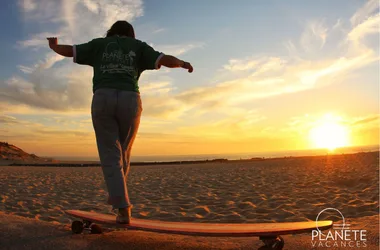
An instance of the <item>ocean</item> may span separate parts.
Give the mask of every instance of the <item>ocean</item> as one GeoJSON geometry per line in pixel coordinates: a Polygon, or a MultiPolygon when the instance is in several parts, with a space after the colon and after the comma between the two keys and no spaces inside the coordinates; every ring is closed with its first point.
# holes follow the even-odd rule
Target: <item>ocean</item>
{"type": "MultiPolygon", "coordinates": [[[[325,155],[330,154],[346,154],[362,152],[379,151],[379,145],[373,145],[371,146],[349,147],[335,149],[334,151],[330,151],[326,149],[295,150],[286,151],[266,152],[238,153],[240,154],[209,154],[187,155],[153,155],[145,156],[131,155],[131,162],[159,162],[182,161],[191,161],[219,159],[237,160],[239,159],[262,158],[288,157],[305,156],[325,155]]],[[[66,161],[99,161],[99,157],[87,156],[78,157],[64,156],[48,156],[49,158],[53,158],[57,160],[66,161]]]]}

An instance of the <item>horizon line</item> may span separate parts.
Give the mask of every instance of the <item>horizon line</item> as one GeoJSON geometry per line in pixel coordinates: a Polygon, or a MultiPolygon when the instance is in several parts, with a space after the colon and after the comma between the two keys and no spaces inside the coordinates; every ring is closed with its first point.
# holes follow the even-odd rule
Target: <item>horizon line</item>
{"type": "MultiPolygon", "coordinates": [[[[308,155],[300,155],[299,153],[313,153],[312,157],[313,156],[329,154],[333,155],[336,154],[340,154],[349,153],[345,151],[353,151],[351,153],[369,152],[376,151],[380,151],[380,145],[368,145],[364,146],[354,146],[337,148],[333,150],[331,150],[324,148],[292,150],[270,151],[254,152],[231,153],[209,154],[198,154],[176,155],[135,155],[130,158],[152,158],[156,157],[161,158],[189,157],[197,157],[195,158],[204,157],[208,157],[223,156],[227,158],[234,156],[253,155],[250,157],[269,157],[276,158],[274,157],[301,156],[310,156],[308,155]],[[297,153],[293,155],[289,153],[297,153]],[[276,154],[270,156],[268,154],[276,154]],[[318,154],[319,151],[322,154],[318,154]]],[[[58,160],[59,157],[65,160],[69,158],[74,159],[83,159],[83,158],[95,160],[94,158],[99,158],[99,155],[93,156],[69,156],[66,155],[62,156],[40,156],[46,158],[52,158],[58,160]]],[[[207,161],[207,158],[203,159],[207,161]]],[[[237,157],[233,159],[238,159],[237,157]]],[[[196,160],[201,160],[200,158],[196,160]]]]}

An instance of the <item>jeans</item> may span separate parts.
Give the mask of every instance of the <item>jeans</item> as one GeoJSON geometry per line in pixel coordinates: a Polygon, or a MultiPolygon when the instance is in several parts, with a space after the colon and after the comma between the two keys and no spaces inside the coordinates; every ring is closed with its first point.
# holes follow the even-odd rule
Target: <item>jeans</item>
{"type": "Polygon", "coordinates": [[[136,92],[104,88],[96,90],[93,96],[91,111],[93,125],[96,137],[97,146],[104,178],[109,195],[108,202],[115,209],[122,208],[126,208],[131,206],[128,194],[127,185],[127,178],[130,167],[130,156],[133,143],[139,127],[142,110],[142,106],[140,94],[136,92]]]}

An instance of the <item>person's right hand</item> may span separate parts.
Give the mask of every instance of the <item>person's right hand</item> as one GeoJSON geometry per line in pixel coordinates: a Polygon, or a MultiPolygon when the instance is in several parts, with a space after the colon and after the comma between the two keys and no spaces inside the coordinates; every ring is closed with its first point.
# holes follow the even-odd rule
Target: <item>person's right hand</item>
{"type": "Polygon", "coordinates": [[[183,68],[188,69],[188,72],[191,73],[193,72],[193,68],[191,64],[187,62],[184,61],[184,63],[182,67],[183,68]]]}
{"type": "Polygon", "coordinates": [[[58,39],[55,37],[48,37],[47,39],[49,42],[49,46],[52,50],[54,46],[58,44],[58,39]]]}

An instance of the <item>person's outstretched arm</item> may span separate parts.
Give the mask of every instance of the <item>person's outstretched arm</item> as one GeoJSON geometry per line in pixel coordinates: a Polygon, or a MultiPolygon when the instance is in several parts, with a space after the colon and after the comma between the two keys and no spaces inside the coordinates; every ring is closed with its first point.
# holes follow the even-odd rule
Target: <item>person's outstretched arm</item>
{"type": "Polygon", "coordinates": [[[49,41],[49,47],[58,54],[67,57],[73,57],[73,46],[71,45],[58,45],[58,39],[55,37],[50,37],[46,39],[49,41]]]}
{"type": "Polygon", "coordinates": [[[163,55],[160,59],[158,63],[160,65],[171,68],[178,68],[180,67],[188,70],[189,73],[193,72],[193,68],[191,64],[187,62],[181,60],[173,56],[169,55],[163,55]]]}

